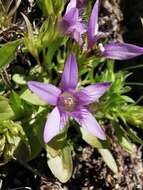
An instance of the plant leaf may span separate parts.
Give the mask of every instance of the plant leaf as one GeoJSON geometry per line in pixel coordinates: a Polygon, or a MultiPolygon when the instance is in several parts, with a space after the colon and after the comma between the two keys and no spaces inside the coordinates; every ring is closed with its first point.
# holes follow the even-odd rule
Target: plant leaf
{"type": "Polygon", "coordinates": [[[6,98],[2,96],[0,96],[0,121],[11,119],[13,119],[15,115],[10,105],[9,104],[9,100],[6,98]]]}
{"type": "Polygon", "coordinates": [[[71,152],[71,147],[68,145],[64,147],[61,151],[61,153],[54,157],[51,157],[48,153],[47,151],[48,165],[52,172],[55,177],[57,178],[63,183],[67,182],[70,178],[72,174],[73,166],[71,152]]]}
{"type": "Polygon", "coordinates": [[[110,146],[110,144],[109,140],[103,141],[97,138],[82,128],[80,126],[80,130],[82,137],[82,139],[88,143],[90,145],[95,148],[109,148],[110,146]]]}
{"type": "Polygon", "coordinates": [[[23,128],[28,138],[30,146],[31,153],[30,157],[27,157],[26,160],[28,161],[33,159],[41,152],[43,145],[44,147],[43,138],[43,128],[45,124],[46,120],[47,110],[45,113],[45,110],[42,110],[37,116],[33,123],[32,124],[28,123],[25,123],[25,125],[23,125],[23,128]]]}
{"type": "Polygon", "coordinates": [[[43,15],[44,14],[47,16],[52,15],[54,12],[53,8],[53,4],[52,0],[47,0],[49,1],[45,0],[39,0],[39,5],[42,11],[43,11],[43,15]]]}
{"type": "MultiPolygon", "coordinates": [[[[2,165],[6,163],[12,158],[16,156],[16,154],[15,154],[18,148],[20,143],[22,142],[26,146],[28,146],[28,140],[24,131],[23,130],[22,126],[18,123],[14,122],[10,120],[6,120],[1,122],[0,123],[0,144],[1,144],[0,148],[2,152],[0,153],[1,155],[0,165],[2,165]]],[[[24,151],[22,155],[25,153],[24,151]]]]}
{"type": "Polygon", "coordinates": [[[15,56],[15,54],[17,47],[21,42],[21,40],[17,40],[15,41],[9,42],[3,45],[0,49],[0,59],[1,57],[0,62],[0,70],[4,68],[3,67],[11,63],[15,56]]]}
{"type": "Polygon", "coordinates": [[[14,74],[12,77],[13,81],[20,85],[26,85],[27,82],[25,78],[26,78],[26,76],[21,74],[14,74]]]}
{"type": "Polygon", "coordinates": [[[143,140],[142,139],[138,137],[137,133],[130,128],[128,128],[128,134],[133,141],[138,143],[143,144],[143,140]]]}
{"type": "Polygon", "coordinates": [[[118,139],[119,143],[127,152],[132,153],[134,152],[134,148],[132,144],[127,136],[127,134],[125,130],[120,126],[118,126],[114,125],[115,129],[115,132],[118,139]]]}
{"type": "Polygon", "coordinates": [[[41,100],[38,96],[33,93],[28,89],[26,89],[20,96],[22,99],[34,105],[44,106],[48,104],[47,103],[41,100]]]}
{"type": "Polygon", "coordinates": [[[67,141],[67,134],[66,129],[65,131],[59,134],[55,137],[46,145],[46,149],[50,155],[51,157],[55,157],[56,156],[60,153],[64,146],[65,148],[67,141]]]}
{"type": "Polygon", "coordinates": [[[111,170],[115,173],[119,172],[118,171],[117,165],[115,160],[113,156],[109,150],[107,149],[98,149],[99,152],[102,156],[104,161],[111,170]]]}

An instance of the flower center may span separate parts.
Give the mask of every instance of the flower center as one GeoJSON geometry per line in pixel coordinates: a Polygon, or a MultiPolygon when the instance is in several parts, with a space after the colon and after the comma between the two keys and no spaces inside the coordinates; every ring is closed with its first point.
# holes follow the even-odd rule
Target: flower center
{"type": "Polygon", "coordinates": [[[71,94],[67,92],[64,92],[64,93],[60,95],[59,100],[59,106],[65,111],[67,111],[71,112],[75,109],[76,103],[77,102],[75,97],[71,94]]]}
{"type": "Polygon", "coordinates": [[[99,49],[102,53],[106,50],[105,49],[102,43],[99,43],[98,45],[99,49]]]}

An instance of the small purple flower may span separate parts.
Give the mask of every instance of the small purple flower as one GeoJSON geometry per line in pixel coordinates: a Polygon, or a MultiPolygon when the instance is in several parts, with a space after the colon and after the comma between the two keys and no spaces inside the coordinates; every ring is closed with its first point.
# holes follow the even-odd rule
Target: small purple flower
{"type": "Polygon", "coordinates": [[[82,40],[82,36],[86,31],[86,26],[82,23],[80,18],[79,15],[79,9],[77,7],[77,1],[75,0],[70,0],[69,4],[68,5],[64,16],[63,17],[61,24],[61,26],[63,29],[65,34],[69,35],[78,42],[81,46],[83,42],[82,40]]]}
{"type": "Polygon", "coordinates": [[[104,45],[100,43],[99,45],[97,42],[105,34],[98,32],[98,23],[99,5],[99,0],[96,0],[96,2],[93,7],[89,22],[88,29],[88,45],[89,49],[91,49],[95,47],[95,46],[99,48],[101,55],[107,58],[120,60],[124,60],[133,58],[142,54],[143,54],[143,48],[138,46],[126,43],[112,43],[114,42],[104,45]]]}
{"type": "Polygon", "coordinates": [[[134,45],[126,43],[121,43],[117,42],[119,43],[109,43],[105,45],[104,44],[103,56],[105,56],[107,58],[119,60],[123,60],[130,59],[143,54],[143,48],[139,46],[134,45]]]}
{"type": "Polygon", "coordinates": [[[88,0],[77,0],[77,7],[79,10],[84,8],[88,2],[88,0]]]}
{"type": "Polygon", "coordinates": [[[103,140],[107,139],[104,132],[88,109],[88,105],[99,99],[106,91],[111,85],[111,82],[99,83],[90,85],[78,91],[76,89],[78,81],[78,69],[75,56],[74,54],[70,54],[65,65],[64,71],[62,75],[61,84],[61,88],[58,88],[51,84],[45,84],[40,82],[32,81],[28,82],[28,87],[43,100],[50,104],[56,106],[53,110],[48,116],[47,122],[46,122],[44,130],[44,140],[46,144],[54,137],[61,132],[69,118],[71,117],[75,119],[79,124],[82,127],[95,136],[103,140]]]}
{"type": "Polygon", "coordinates": [[[92,11],[89,22],[88,29],[88,46],[89,48],[93,48],[98,39],[97,40],[98,30],[98,11],[99,13],[98,9],[99,5],[99,0],[96,0],[96,3],[95,3],[93,8],[92,11]]]}

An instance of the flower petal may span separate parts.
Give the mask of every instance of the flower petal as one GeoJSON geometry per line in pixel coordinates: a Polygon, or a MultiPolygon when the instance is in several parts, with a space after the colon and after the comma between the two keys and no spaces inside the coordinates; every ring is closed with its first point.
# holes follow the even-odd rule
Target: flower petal
{"type": "Polygon", "coordinates": [[[80,113],[73,113],[73,116],[74,118],[81,126],[82,127],[90,133],[99,138],[100,139],[105,140],[106,138],[105,134],[102,128],[101,128],[96,120],[92,114],[85,108],[81,108],[79,112],[80,113]]]}
{"type": "Polygon", "coordinates": [[[110,44],[106,44],[104,47],[103,55],[107,58],[119,60],[125,60],[133,58],[142,54],[143,54],[143,48],[138,46],[126,43],[108,43],[110,44]]]}
{"type": "Polygon", "coordinates": [[[80,104],[81,105],[87,105],[94,102],[94,101],[98,101],[98,100],[106,91],[111,85],[111,83],[109,82],[106,82],[102,83],[98,83],[91,85],[88,86],[76,93],[77,98],[78,97],[80,104]]]}
{"type": "Polygon", "coordinates": [[[77,22],[75,26],[70,28],[69,28],[72,32],[71,31],[71,36],[77,43],[78,41],[81,47],[83,44],[82,33],[83,35],[86,31],[86,26],[83,24],[79,22],[77,22]]]}
{"type": "Polygon", "coordinates": [[[48,117],[44,130],[44,142],[47,143],[53,138],[61,132],[65,125],[68,119],[68,116],[63,113],[62,116],[60,113],[58,108],[56,107],[55,107],[52,112],[48,115],[48,117]]]}
{"type": "Polygon", "coordinates": [[[88,0],[77,0],[77,8],[81,10],[82,9],[85,7],[88,2],[88,0]]]}
{"type": "Polygon", "coordinates": [[[70,54],[65,65],[64,70],[62,77],[61,83],[62,87],[62,90],[67,91],[65,90],[71,89],[75,89],[77,85],[78,79],[78,69],[75,56],[72,52],[72,54],[70,54]]]}
{"type": "Polygon", "coordinates": [[[79,12],[77,8],[73,8],[71,9],[64,15],[63,20],[63,21],[68,23],[66,24],[70,27],[71,26],[76,25],[77,22],[79,17],[79,12]]]}
{"type": "Polygon", "coordinates": [[[82,40],[82,36],[86,31],[86,25],[84,25],[81,21],[79,17],[79,10],[76,8],[71,8],[64,16],[62,21],[61,22],[60,26],[64,33],[65,34],[67,34],[70,35],[77,43],[78,41],[81,46],[83,42],[82,40]]]}
{"type": "Polygon", "coordinates": [[[88,31],[88,44],[89,48],[93,48],[93,45],[94,47],[96,40],[97,42],[96,36],[98,33],[98,21],[99,5],[99,0],[96,0],[96,2],[92,10],[92,11],[89,22],[88,31]]]}
{"type": "Polygon", "coordinates": [[[39,82],[34,81],[30,81],[29,83],[28,81],[28,86],[31,91],[32,91],[37,95],[43,100],[52,105],[56,105],[59,94],[60,96],[61,91],[60,89],[51,84],[46,84],[39,82]]]}
{"type": "Polygon", "coordinates": [[[78,0],[70,0],[70,1],[66,9],[66,13],[68,13],[72,8],[76,8],[77,3],[75,2],[78,0]]]}

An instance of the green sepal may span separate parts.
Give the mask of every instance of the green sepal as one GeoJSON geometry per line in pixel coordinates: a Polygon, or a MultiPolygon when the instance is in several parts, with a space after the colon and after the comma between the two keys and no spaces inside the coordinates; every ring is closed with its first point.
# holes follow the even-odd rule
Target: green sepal
{"type": "Polygon", "coordinates": [[[117,124],[113,125],[115,129],[115,133],[119,143],[127,152],[132,153],[134,152],[134,148],[132,143],[130,141],[127,135],[127,133],[120,125],[116,126],[116,125],[117,124]]]}
{"type": "Polygon", "coordinates": [[[57,179],[63,183],[66,183],[70,178],[72,174],[73,168],[72,158],[71,153],[71,148],[68,144],[62,148],[59,154],[54,157],[51,156],[48,152],[47,150],[47,160],[48,158],[47,162],[50,169],[53,174],[57,179]]]}
{"type": "Polygon", "coordinates": [[[82,139],[88,143],[90,145],[95,148],[109,148],[110,147],[110,143],[109,139],[105,140],[101,140],[97,138],[90,133],[86,131],[86,130],[81,127],[80,126],[80,130],[82,137],[82,139]]]}
{"type": "Polygon", "coordinates": [[[98,149],[98,151],[101,155],[104,161],[107,165],[114,173],[118,173],[118,168],[115,160],[111,152],[107,149],[98,149]]]}

